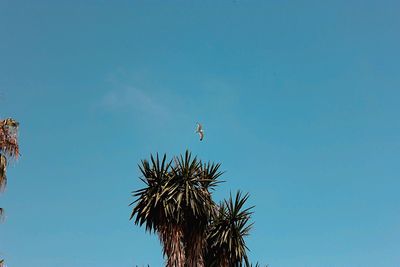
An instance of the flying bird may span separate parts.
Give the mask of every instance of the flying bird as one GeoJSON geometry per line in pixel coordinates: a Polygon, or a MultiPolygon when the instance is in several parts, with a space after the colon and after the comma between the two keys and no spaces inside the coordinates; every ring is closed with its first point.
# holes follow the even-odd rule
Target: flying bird
{"type": "Polygon", "coordinates": [[[198,133],[200,137],[200,141],[202,141],[204,137],[204,132],[202,128],[202,125],[199,123],[197,123],[196,133],[198,133]]]}

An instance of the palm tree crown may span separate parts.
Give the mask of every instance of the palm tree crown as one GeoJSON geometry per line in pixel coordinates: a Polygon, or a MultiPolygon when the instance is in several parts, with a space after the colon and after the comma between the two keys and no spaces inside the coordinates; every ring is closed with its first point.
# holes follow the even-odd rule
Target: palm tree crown
{"type": "Polygon", "coordinates": [[[131,192],[136,200],[130,204],[135,205],[132,211],[130,219],[134,219],[136,225],[145,225],[146,231],[157,233],[163,246],[163,252],[166,257],[168,267],[212,267],[251,266],[246,255],[247,249],[244,239],[248,234],[252,226],[250,222],[252,207],[244,208],[249,195],[238,192],[235,197],[231,197],[218,205],[212,200],[212,193],[218,183],[220,183],[219,178],[223,173],[219,170],[221,164],[203,163],[186,150],[185,154],[168,161],[165,154],[160,160],[159,154],[150,156],[150,161],[142,160],[139,166],[142,175],[141,179],[145,184],[144,188],[131,192]]]}
{"type": "Polygon", "coordinates": [[[253,223],[249,223],[251,216],[253,207],[244,208],[244,206],[249,197],[249,193],[242,196],[242,194],[239,190],[234,199],[231,194],[229,199],[224,201],[218,206],[218,210],[211,223],[208,231],[207,242],[207,252],[206,257],[208,266],[241,266],[245,264],[249,265],[248,259],[246,251],[248,250],[244,239],[249,233],[252,227],[253,223]]]}
{"type": "Polygon", "coordinates": [[[184,266],[185,262],[189,266],[203,266],[203,253],[205,246],[205,234],[208,223],[213,215],[215,205],[211,197],[211,192],[218,182],[217,178],[222,174],[218,171],[220,164],[203,163],[186,151],[185,156],[176,157],[167,162],[165,154],[160,162],[159,156],[149,158],[151,162],[143,160],[139,166],[142,175],[141,179],[145,184],[145,188],[133,191],[133,196],[137,198],[132,204],[136,204],[131,215],[131,219],[135,218],[135,223],[141,225],[146,224],[146,231],[157,232],[163,245],[164,253],[167,257],[167,266],[184,266]]]}

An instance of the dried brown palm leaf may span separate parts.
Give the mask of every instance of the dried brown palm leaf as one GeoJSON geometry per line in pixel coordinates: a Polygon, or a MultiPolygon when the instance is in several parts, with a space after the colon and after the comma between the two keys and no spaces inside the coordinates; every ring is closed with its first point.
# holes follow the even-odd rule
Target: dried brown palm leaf
{"type": "MultiPolygon", "coordinates": [[[[18,129],[19,123],[12,118],[8,118],[0,121],[0,190],[3,190],[6,185],[7,181],[6,170],[7,172],[7,159],[9,158],[13,159],[17,159],[19,155],[18,136],[18,129]]],[[[4,214],[4,210],[0,207],[0,218],[2,218],[4,214]]],[[[3,261],[1,259],[0,263],[0,267],[4,266],[3,265],[3,261]]]]}
{"type": "Polygon", "coordinates": [[[6,171],[7,163],[7,159],[4,155],[0,154],[0,190],[4,189],[5,186],[7,182],[6,171]]]}
{"type": "Polygon", "coordinates": [[[18,131],[19,123],[13,119],[11,118],[7,118],[7,119],[0,121],[0,151],[12,158],[17,159],[19,155],[18,135],[18,131]]]}

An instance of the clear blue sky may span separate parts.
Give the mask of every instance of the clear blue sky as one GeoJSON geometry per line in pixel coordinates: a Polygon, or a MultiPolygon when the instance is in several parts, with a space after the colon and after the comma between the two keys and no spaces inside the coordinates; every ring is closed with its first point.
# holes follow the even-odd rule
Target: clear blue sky
{"type": "Polygon", "coordinates": [[[152,152],[166,152],[171,156],[189,149],[203,159],[222,163],[226,181],[215,194],[217,201],[239,189],[251,193],[250,204],[255,205],[255,226],[248,240],[251,258],[274,267],[390,267],[400,266],[400,159],[400,66],[399,1],[243,1],[97,1],[22,1],[0,0],[0,117],[13,116],[21,122],[20,137],[22,158],[8,170],[9,180],[6,192],[0,196],[0,206],[6,208],[7,219],[0,227],[0,252],[12,267],[82,267],[131,266],[149,263],[153,267],[162,266],[161,248],[155,235],[151,236],[128,220],[130,213],[131,191],[140,188],[137,163],[152,152]],[[204,142],[199,142],[194,130],[196,121],[203,122],[206,133],[204,142]]]}

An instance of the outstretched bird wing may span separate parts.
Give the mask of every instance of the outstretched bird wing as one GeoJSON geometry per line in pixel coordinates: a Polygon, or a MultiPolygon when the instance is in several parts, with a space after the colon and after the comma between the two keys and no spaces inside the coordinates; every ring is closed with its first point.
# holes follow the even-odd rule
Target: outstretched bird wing
{"type": "Polygon", "coordinates": [[[197,123],[196,132],[201,132],[202,130],[202,125],[199,123],[197,123]]]}
{"type": "Polygon", "coordinates": [[[201,124],[199,123],[197,123],[196,132],[197,133],[198,133],[200,137],[200,141],[202,141],[204,137],[204,132],[202,128],[203,128],[201,124]]]}
{"type": "Polygon", "coordinates": [[[199,131],[200,139],[200,141],[202,141],[204,137],[204,133],[201,129],[201,131],[199,131]]]}

